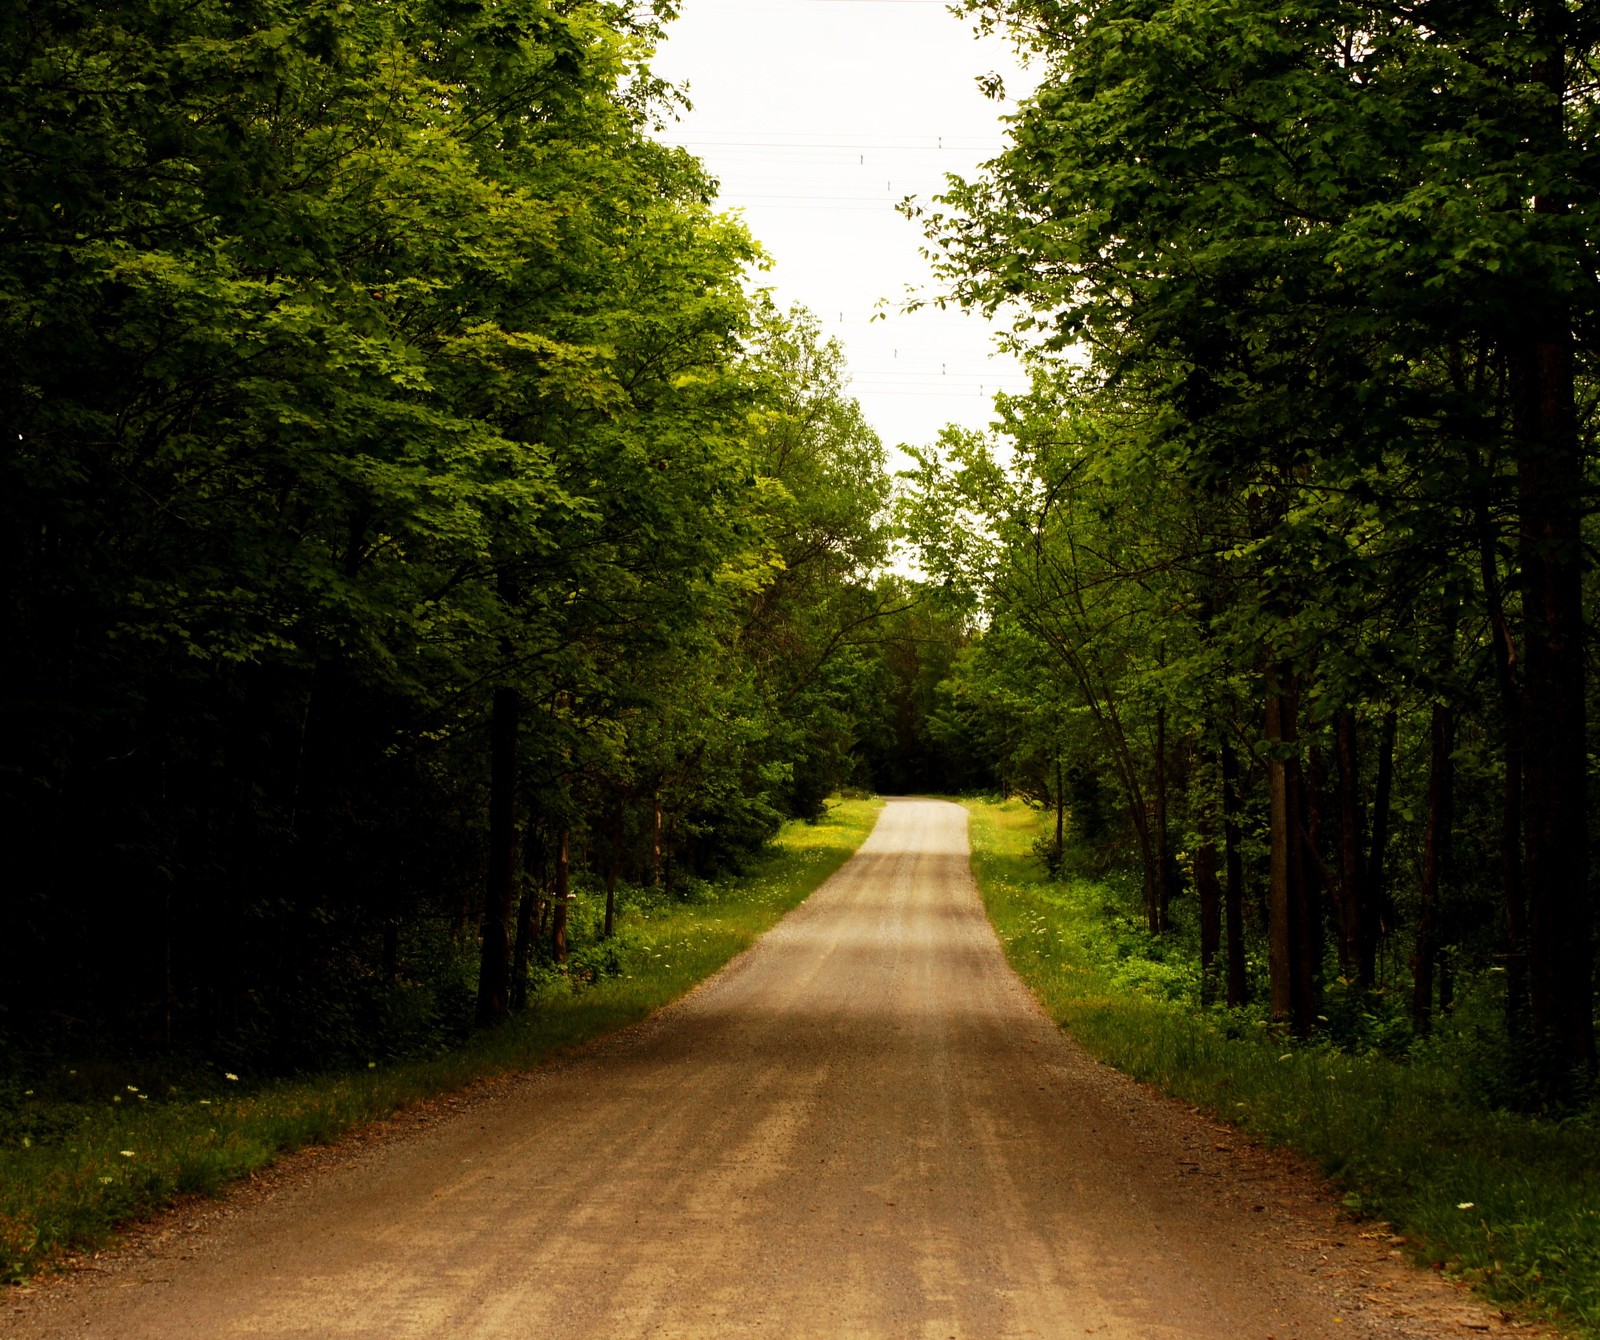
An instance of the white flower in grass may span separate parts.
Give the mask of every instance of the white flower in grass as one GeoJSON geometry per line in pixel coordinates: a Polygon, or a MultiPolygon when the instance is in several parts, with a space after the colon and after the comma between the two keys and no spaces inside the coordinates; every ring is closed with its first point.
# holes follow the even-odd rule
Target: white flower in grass
{"type": "Polygon", "coordinates": [[[120,1150],[120,1155],[125,1158],[132,1159],[136,1157],[136,1152],[132,1150],[120,1150]]]}
{"type": "Polygon", "coordinates": [[[225,1080],[232,1082],[238,1082],[239,1078],[238,1075],[228,1071],[224,1076],[225,1080]]]}
{"type": "Polygon", "coordinates": [[[1475,1208],[1475,1202],[1467,1201],[1457,1203],[1457,1210],[1467,1210],[1475,1208]]]}

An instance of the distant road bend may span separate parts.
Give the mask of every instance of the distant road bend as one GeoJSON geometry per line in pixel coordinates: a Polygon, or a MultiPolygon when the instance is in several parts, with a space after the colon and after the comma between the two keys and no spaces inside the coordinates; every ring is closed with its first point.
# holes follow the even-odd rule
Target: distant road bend
{"type": "Polygon", "coordinates": [[[1342,1220],[1331,1200],[1296,1166],[1096,1065],[1050,1023],[1006,965],[968,873],[965,811],[952,803],[891,800],[869,842],[824,888],[712,982],[647,1023],[417,1130],[253,1194],[201,1227],[156,1234],[100,1272],[50,1286],[0,1318],[3,1334],[169,1340],[233,1337],[519,1337],[1098,1337],[1229,1340],[1388,1336],[1427,1340],[1501,1329],[1501,1320],[1403,1262],[1387,1239],[1342,1220]]]}

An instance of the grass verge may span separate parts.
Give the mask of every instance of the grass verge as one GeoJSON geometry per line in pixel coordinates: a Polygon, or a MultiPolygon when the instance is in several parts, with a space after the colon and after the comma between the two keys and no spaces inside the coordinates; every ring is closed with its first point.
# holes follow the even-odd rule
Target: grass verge
{"type": "Polygon", "coordinates": [[[1404,1232],[1421,1259],[1467,1278],[1498,1302],[1517,1306],[1591,1340],[1600,1340],[1600,1135],[1591,1119],[1554,1122],[1492,1109],[1479,1099],[1447,1050],[1404,1063],[1379,1055],[1353,1055],[1326,1045],[1290,1046],[1249,1012],[1196,1008],[1188,966],[1162,962],[1160,946],[1140,945],[1119,926],[1122,898],[1093,881],[1052,882],[1031,854],[1039,817],[1020,803],[969,802],[974,873],[1010,962],[1050,1014],[1097,1057],[1178,1097],[1210,1110],[1273,1143],[1294,1147],[1316,1159],[1346,1194],[1352,1211],[1386,1219],[1404,1232]]]}
{"type": "Polygon", "coordinates": [[[720,968],[811,893],[854,853],[876,822],[880,800],[847,800],[834,805],[819,825],[786,824],[771,853],[742,878],[702,888],[692,903],[662,900],[629,910],[615,944],[611,973],[590,984],[547,976],[527,1012],[436,1057],[250,1087],[227,1075],[180,1086],[116,1082],[139,1077],[133,1071],[113,1078],[102,1063],[89,1085],[76,1067],[63,1067],[61,1076],[10,1096],[0,1110],[0,1278],[19,1281],[61,1252],[100,1244],[122,1223],[161,1208],[181,1194],[210,1193],[297,1148],[335,1140],[352,1128],[487,1076],[522,1069],[646,1017],[720,968]]]}

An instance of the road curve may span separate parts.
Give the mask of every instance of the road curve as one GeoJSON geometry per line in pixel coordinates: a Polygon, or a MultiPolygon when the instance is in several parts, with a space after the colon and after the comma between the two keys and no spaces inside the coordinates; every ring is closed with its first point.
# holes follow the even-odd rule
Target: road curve
{"type": "Polygon", "coordinates": [[[431,1126],[254,1197],[202,1230],[164,1235],[121,1267],[44,1290],[0,1320],[6,1335],[182,1339],[189,1337],[484,1337],[913,1336],[917,1337],[1096,1336],[1126,1340],[1442,1336],[1500,1328],[1451,1289],[1397,1262],[1391,1245],[1344,1222],[1310,1179],[1090,1061],[1044,1017],[1006,965],[971,884],[963,809],[936,801],[891,801],[864,848],[808,902],[704,988],[642,1025],[431,1126]]]}

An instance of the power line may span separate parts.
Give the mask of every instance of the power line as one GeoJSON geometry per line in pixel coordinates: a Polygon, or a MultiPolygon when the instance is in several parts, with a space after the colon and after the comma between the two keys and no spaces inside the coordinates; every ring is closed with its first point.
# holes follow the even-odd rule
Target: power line
{"type": "MultiPolygon", "coordinates": [[[[952,136],[947,143],[942,137],[915,137],[919,139],[932,138],[935,143],[892,143],[856,140],[713,138],[696,134],[693,138],[673,138],[664,136],[661,142],[669,146],[690,149],[701,147],[741,149],[787,149],[858,153],[867,151],[878,152],[890,151],[936,153],[973,152],[998,152],[1006,146],[1004,141],[976,141],[958,144],[952,136]]],[[[775,132],[752,132],[770,135],[775,132]]]]}

